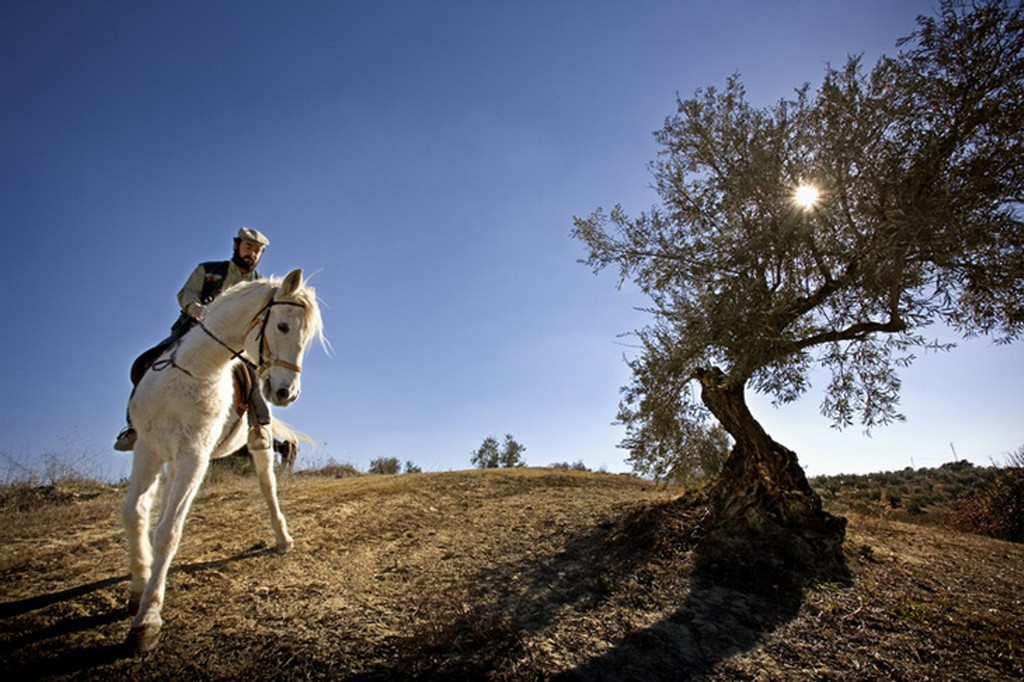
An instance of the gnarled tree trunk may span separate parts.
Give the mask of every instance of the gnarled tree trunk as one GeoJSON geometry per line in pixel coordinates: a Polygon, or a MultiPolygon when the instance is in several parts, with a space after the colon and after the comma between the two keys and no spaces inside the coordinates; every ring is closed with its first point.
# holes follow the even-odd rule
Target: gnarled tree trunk
{"type": "Polygon", "coordinates": [[[846,519],[824,512],[820,498],[810,486],[795,453],[772,439],[750,413],[744,398],[744,382],[731,382],[721,370],[714,368],[700,374],[703,402],[735,440],[735,445],[712,491],[716,529],[737,533],[787,538],[795,541],[802,560],[821,565],[841,561],[841,549],[845,534],[846,519]]]}

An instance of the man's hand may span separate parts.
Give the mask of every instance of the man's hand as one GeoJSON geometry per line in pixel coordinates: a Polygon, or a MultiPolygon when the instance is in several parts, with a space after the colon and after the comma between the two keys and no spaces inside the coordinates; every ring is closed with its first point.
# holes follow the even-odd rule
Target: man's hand
{"type": "Polygon", "coordinates": [[[198,321],[202,321],[207,313],[207,307],[199,303],[193,303],[189,305],[187,312],[193,318],[198,321]]]}

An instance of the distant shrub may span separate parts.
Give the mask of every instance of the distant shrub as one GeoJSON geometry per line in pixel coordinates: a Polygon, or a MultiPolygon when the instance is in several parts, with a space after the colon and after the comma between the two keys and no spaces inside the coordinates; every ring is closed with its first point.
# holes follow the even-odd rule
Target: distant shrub
{"type": "Polygon", "coordinates": [[[400,473],[410,474],[417,473],[422,473],[422,469],[411,461],[406,461],[403,470],[398,458],[392,457],[383,457],[371,460],[368,470],[368,474],[385,475],[396,475],[400,473]]]}
{"type": "Polygon", "coordinates": [[[927,500],[925,496],[920,494],[917,494],[910,496],[905,508],[908,513],[914,515],[921,515],[925,513],[925,509],[927,505],[927,500]]]}
{"type": "Polygon", "coordinates": [[[962,460],[955,462],[949,462],[939,466],[940,470],[955,471],[963,471],[972,469],[974,465],[970,462],[966,460],[962,460]]]}
{"type": "Polygon", "coordinates": [[[56,506],[67,504],[75,498],[74,494],[57,485],[37,485],[26,482],[20,482],[12,484],[0,486],[0,510],[20,512],[32,511],[43,507],[56,506]]]}
{"type": "Polygon", "coordinates": [[[383,457],[372,460],[369,466],[368,473],[382,475],[394,475],[399,473],[400,467],[399,459],[392,457],[383,457]]]}
{"type": "Polygon", "coordinates": [[[905,468],[899,471],[852,475],[819,476],[809,480],[827,505],[838,512],[873,514],[881,510],[894,513],[907,520],[923,523],[950,523],[949,511],[957,504],[990,484],[1005,469],[975,466],[964,462],[952,462],[937,468],[905,468]]]}
{"type": "Polygon", "coordinates": [[[206,476],[206,481],[211,484],[225,482],[234,478],[255,476],[255,467],[251,457],[246,453],[245,455],[235,454],[210,461],[206,476]]]}
{"type": "Polygon", "coordinates": [[[587,472],[592,471],[587,467],[586,467],[583,461],[581,460],[571,464],[567,462],[557,462],[550,465],[551,468],[566,470],[587,472]]]}
{"type": "Polygon", "coordinates": [[[301,475],[321,476],[339,478],[343,478],[362,475],[362,473],[352,465],[347,463],[339,463],[330,457],[326,463],[322,468],[302,470],[297,473],[301,475]]]}
{"type": "MultiPolygon", "coordinates": [[[[969,497],[958,503],[950,513],[950,523],[959,529],[1014,542],[1024,542],[1024,467],[1016,466],[1000,472],[996,478],[969,497]]],[[[1010,460],[1014,463],[1021,462],[1024,458],[1024,446],[1010,460]]]]}
{"type": "Polygon", "coordinates": [[[98,462],[103,456],[85,447],[77,436],[70,434],[58,437],[62,447],[57,451],[47,451],[37,456],[14,456],[7,452],[0,450],[0,485],[26,484],[30,486],[57,486],[67,482],[99,482],[103,477],[97,473],[102,467],[98,462]]]}
{"type": "Polygon", "coordinates": [[[339,462],[330,456],[323,466],[301,469],[295,472],[295,476],[319,476],[337,478],[347,478],[350,476],[361,476],[362,472],[346,462],[339,462]]]}
{"type": "MultiPolygon", "coordinates": [[[[101,476],[88,473],[97,470],[94,453],[83,448],[77,440],[69,437],[60,437],[65,446],[62,453],[46,452],[34,458],[15,457],[4,451],[0,451],[0,512],[32,512],[42,509],[66,507],[77,501],[92,499],[113,489],[101,476]]],[[[70,517],[64,517],[63,522],[70,522],[70,517]]]]}

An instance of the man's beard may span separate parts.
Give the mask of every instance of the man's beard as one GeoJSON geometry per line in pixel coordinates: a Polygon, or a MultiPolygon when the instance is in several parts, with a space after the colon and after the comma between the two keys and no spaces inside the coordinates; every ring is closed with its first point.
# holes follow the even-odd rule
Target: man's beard
{"type": "Polygon", "coordinates": [[[252,271],[257,265],[259,258],[256,256],[251,255],[247,256],[242,256],[236,248],[232,260],[242,271],[252,271]]]}

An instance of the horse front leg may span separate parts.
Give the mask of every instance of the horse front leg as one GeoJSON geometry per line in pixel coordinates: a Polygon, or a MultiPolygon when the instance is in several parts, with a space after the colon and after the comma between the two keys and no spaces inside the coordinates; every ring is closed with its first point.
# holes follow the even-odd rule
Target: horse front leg
{"type": "Polygon", "coordinates": [[[162,465],[141,441],[135,448],[131,477],[122,513],[129,553],[130,586],[129,590],[128,611],[133,617],[138,612],[142,594],[150,578],[152,562],[152,548],[150,536],[150,521],[152,505],[159,485],[162,465]]]}
{"type": "Polygon", "coordinates": [[[172,560],[179,546],[183,528],[188,512],[205,474],[208,464],[208,457],[192,455],[178,460],[167,483],[159,522],[154,534],[152,570],[141,596],[139,607],[126,642],[129,648],[138,653],[149,651],[157,645],[162,624],[161,611],[164,600],[168,572],[172,560]]]}
{"type": "Polygon", "coordinates": [[[277,484],[273,466],[274,456],[271,448],[250,451],[257,471],[260,488],[269,510],[271,518],[271,523],[276,536],[276,548],[278,553],[285,553],[292,549],[294,542],[288,531],[287,522],[281,510],[277,494],[277,484]]]}

